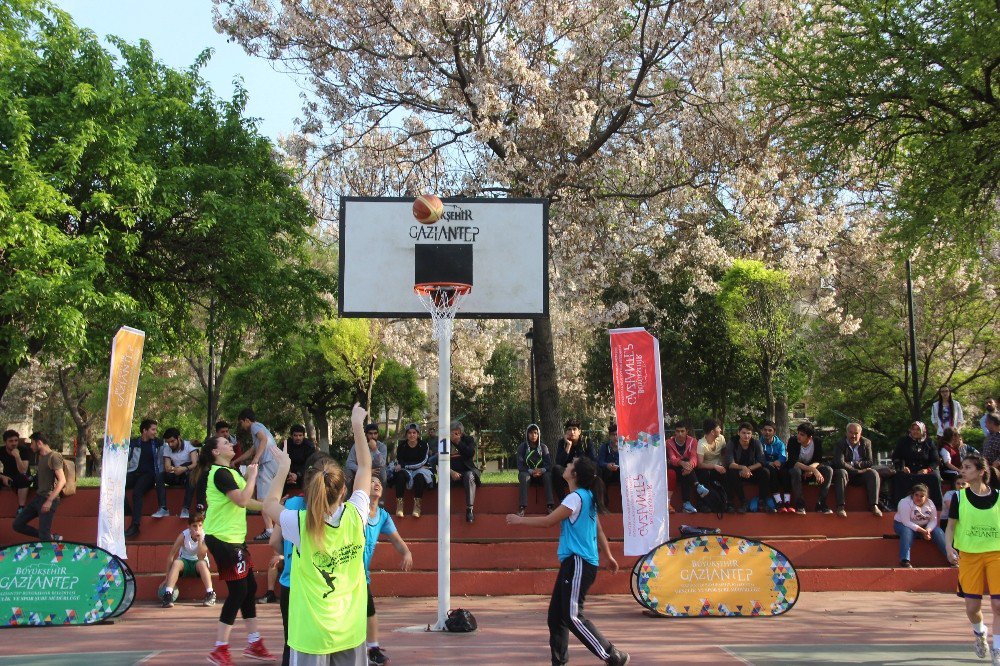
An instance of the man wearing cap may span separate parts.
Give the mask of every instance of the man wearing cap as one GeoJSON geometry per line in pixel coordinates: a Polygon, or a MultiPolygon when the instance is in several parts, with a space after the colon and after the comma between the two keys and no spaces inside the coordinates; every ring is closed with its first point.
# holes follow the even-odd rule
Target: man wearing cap
{"type": "Polygon", "coordinates": [[[52,540],[61,541],[62,537],[51,532],[53,518],[60,501],[60,494],[66,483],[63,458],[61,454],[52,450],[47,442],[46,437],[37,431],[30,436],[31,450],[37,454],[37,494],[14,519],[13,530],[21,534],[44,541],[52,540]],[[38,517],[38,529],[28,524],[32,520],[38,517]]]}
{"type": "Polygon", "coordinates": [[[554,487],[559,489],[560,496],[564,496],[568,491],[568,486],[563,477],[566,465],[571,461],[582,456],[588,457],[596,463],[597,459],[592,443],[582,436],[581,425],[579,420],[571,418],[564,423],[564,438],[560,439],[555,449],[555,463],[552,470],[552,475],[554,487]]]}
{"type": "MultiPolygon", "coordinates": [[[[383,489],[386,485],[387,467],[387,445],[379,439],[379,429],[377,424],[371,423],[365,427],[365,434],[372,458],[372,475],[381,481],[383,489]]],[[[346,463],[346,475],[347,483],[346,487],[351,488],[358,468],[355,448],[351,447],[346,463]]]]}
{"type": "Polygon", "coordinates": [[[474,516],[473,509],[476,487],[480,482],[480,471],[475,464],[476,441],[473,437],[465,433],[463,424],[458,421],[453,421],[450,430],[451,454],[451,481],[452,485],[462,484],[465,490],[466,504],[466,520],[470,523],[474,522],[474,516]]]}

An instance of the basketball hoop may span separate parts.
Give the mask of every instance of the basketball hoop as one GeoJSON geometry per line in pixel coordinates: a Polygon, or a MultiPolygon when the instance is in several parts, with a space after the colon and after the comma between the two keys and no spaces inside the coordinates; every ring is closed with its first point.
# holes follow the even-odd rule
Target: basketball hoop
{"type": "Polygon", "coordinates": [[[431,316],[433,323],[433,339],[438,340],[445,336],[450,339],[453,321],[464,298],[471,293],[472,288],[471,284],[446,282],[438,282],[434,283],[423,283],[414,285],[414,292],[431,316]]]}

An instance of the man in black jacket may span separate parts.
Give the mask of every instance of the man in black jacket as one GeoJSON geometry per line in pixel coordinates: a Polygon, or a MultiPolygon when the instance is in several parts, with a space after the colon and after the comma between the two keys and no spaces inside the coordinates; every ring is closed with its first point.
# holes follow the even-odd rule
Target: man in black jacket
{"type": "Polygon", "coordinates": [[[892,507],[894,508],[903,497],[911,493],[913,485],[920,483],[926,484],[929,490],[928,496],[941,511],[943,505],[940,472],[939,473],[940,458],[937,446],[927,436],[925,423],[916,420],[909,427],[908,434],[901,437],[891,456],[896,472],[893,481],[892,507]]]}
{"type": "Polygon", "coordinates": [[[465,489],[466,503],[466,520],[470,523],[474,522],[474,516],[473,509],[476,487],[480,482],[480,471],[475,464],[476,441],[471,435],[465,434],[463,424],[457,420],[451,423],[450,435],[451,449],[451,478],[452,486],[461,483],[465,489]]]}
{"type": "Polygon", "coordinates": [[[577,419],[568,419],[564,425],[564,438],[560,439],[554,451],[554,462],[552,470],[553,485],[559,492],[560,497],[565,496],[568,491],[568,483],[562,478],[566,466],[571,461],[582,456],[588,457],[596,463],[597,459],[593,445],[582,435],[581,424],[577,419]]]}
{"type": "Polygon", "coordinates": [[[816,506],[816,512],[824,514],[834,513],[827,505],[827,498],[831,484],[833,471],[830,466],[822,462],[823,453],[821,441],[815,438],[815,429],[810,423],[802,423],[797,428],[796,437],[789,442],[787,459],[793,502],[797,513],[803,516],[806,512],[802,489],[803,481],[811,481],[820,486],[819,500],[816,506]]]}
{"type": "Polygon", "coordinates": [[[862,436],[862,426],[857,423],[849,423],[846,429],[846,436],[835,444],[833,465],[835,490],[837,501],[837,514],[842,517],[847,517],[845,498],[847,486],[864,485],[866,489],[868,505],[874,516],[881,517],[882,513],[878,506],[880,479],[874,467],[874,459],[870,440],[862,436]]]}

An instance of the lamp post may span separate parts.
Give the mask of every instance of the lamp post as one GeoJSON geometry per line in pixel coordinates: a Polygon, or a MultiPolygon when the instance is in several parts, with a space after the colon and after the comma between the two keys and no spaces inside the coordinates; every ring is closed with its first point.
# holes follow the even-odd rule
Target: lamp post
{"type": "Polygon", "coordinates": [[[530,401],[531,423],[537,423],[536,417],[535,394],[535,368],[533,342],[533,329],[529,328],[525,335],[526,342],[529,352],[530,395],[530,401]]]}
{"type": "Polygon", "coordinates": [[[912,400],[911,417],[916,420],[920,418],[919,390],[918,388],[915,321],[912,276],[910,258],[906,258],[906,269],[909,339],[909,357],[912,394],[912,400]]]}

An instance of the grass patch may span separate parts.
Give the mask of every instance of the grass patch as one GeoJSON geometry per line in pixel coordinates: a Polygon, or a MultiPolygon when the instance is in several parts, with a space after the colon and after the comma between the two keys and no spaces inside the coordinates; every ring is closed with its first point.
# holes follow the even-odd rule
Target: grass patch
{"type": "MultiPolygon", "coordinates": [[[[493,472],[484,472],[481,476],[481,480],[484,485],[516,484],[518,480],[516,469],[493,472]]],[[[100,477],[81,477],[77,479],[77,487],[94,488],[99,487],[101,482],[100,477]]]]}
{"type": "Polygon", "coordinates": [[[515,468],[510,470],[506,470],[494,472],[485,472],[481,474],[481,480],[484,485],[515,484],[518,483],[518,473],[515,468]]]}

